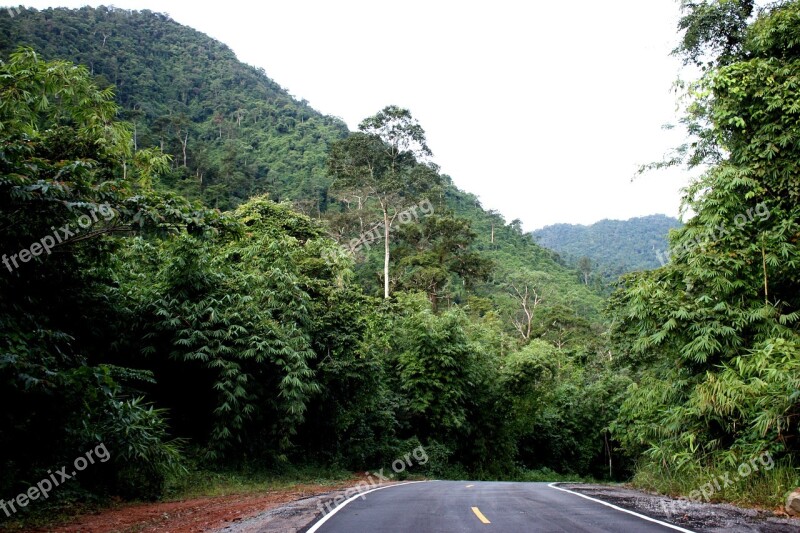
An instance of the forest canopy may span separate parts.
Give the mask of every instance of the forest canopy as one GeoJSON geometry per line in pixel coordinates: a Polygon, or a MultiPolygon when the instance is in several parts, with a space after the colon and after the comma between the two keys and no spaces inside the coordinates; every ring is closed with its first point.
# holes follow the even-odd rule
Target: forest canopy
{"type": "Polygon", "coordinates": [[[434,477],[526,480],[565,476],[626,480],[664,491],[684,492],[712,473],[768,451],[779,465],[767,477],[750,479],[738,499],[773,503],[798,481],[800,338],[798,129],[800,2],[784,2],[756,11],[749,1],[683,2],[681,57],[704,66],[701,77],[686,88],[685,123],[692,137],[678,152],[684,162],[707,170],[685,190],[684,207],[696,215],[669,234],[669,261],[662,266],[622,257],[634,248],[641,259],[655,238],[636,222],[626,225],[628,248],[605,247],[603,276],[630,269],[609,298],[590,278],[594,264],[568,263],[465,192],[437,167],[421,125],[408,109],[390,104],[364,120],[357,132],[293,99],[263,72],[239,63],[227,47],[160,14],[105,8],[30,10],[0,20],[0,380],[2,475],[0,496],[17,494],[52,468],[102,444],[110,455],[51,500],[115,495],[130,498],[158,498],[187,471],[208,469],[373,468],[422,445],[431,458],[418,474],[434,477]]]}

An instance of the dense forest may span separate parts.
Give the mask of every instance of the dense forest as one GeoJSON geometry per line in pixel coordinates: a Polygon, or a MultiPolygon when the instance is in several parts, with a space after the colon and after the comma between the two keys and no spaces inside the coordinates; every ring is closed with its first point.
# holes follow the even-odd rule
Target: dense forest
{"type": "Polygon", "coordinates": [[[520,221],[507,222],[439,171],[422,127],[408,110],[390,105],[363,120],[356,132],[296,101],[262,72],[238,63],[228,48],[159,14],[104,8],[25,10],[0,22],[0,379],[2,471],[0,497],[11,497],[77,456],[101,445],[108,455],[51,496],[50,503],[95,497],[157,498],[186,472],[227,468],[279,470],[298,465],[362,469],[384,465],[423,444],[430,458],[418,474],[465,479],[550,479],[558,475],[630,480],[657,489],[687,494],[713,474],[769,451],[778,466],[726,489],[718,496],[773,503],[798,484],[800,356],[798,131],[800,2],[785,2],[756,13],[751,1],[683,3],[681,58],[702,67],[702,76],[687,88],[685,121],[692,138],[665,163],[708,168],[686,191],[685,206],[696,215],[670,235],[670,261],[659,268],[625,275],[608,299],[587,284],[584,275],[522,232],[520,221]]]}
{"type": "Polygon", "coordinates": [[[588,284],[593,281],[606,283],[616,281],[621,275],[631,272],[658,268],[668,262],[668,236],[670,230],[679,228],[681,224],[678,220],[664,215],[652,215],[623,221],[617,220],[602,220],[590,225],[560,224],[551,225],[534,231],[533,236],[537,243],[555,251],[571,264],[576,266],[584,276],[584,282],[588,284]]]}
{"type": "Polygon", "coordinates": [[[5,56],[22,44],[31,47],[47,59],[63,59],[86,66],[95,84],[101,89],[112,87],[120,110],[118,118],[131,124],[133,150],[158,148],[161,152],[172,155],[168,172],[161,173],[157,184],[191,199],[200,199],[212,207],[230,210],[252,196],[269,192],[274,200],[291,199],[305,202],[315,210],[325,208],[328,179],[325,173],[326,154],[331,143],[347,135],[347,127],[341,120],[321,115],[303,102],[297,101],[262,71],[241,63],[228,47],[161,14],[107,8],[86,8],[78,10],[51,9],[44,11],[24,9],[15,17],[0,17],[0,48],[5,56]]]}

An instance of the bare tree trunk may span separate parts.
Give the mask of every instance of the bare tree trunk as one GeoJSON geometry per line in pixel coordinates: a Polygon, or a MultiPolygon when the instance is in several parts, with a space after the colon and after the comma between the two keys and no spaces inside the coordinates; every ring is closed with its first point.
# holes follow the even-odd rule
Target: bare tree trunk
{"type": "Polygon", "coordinates": [[[187,167],[187,148],[189,132],[187,131],[185,137],[182,141],[183,157],[183,167],[187,167]]]}
{"type": "Polygon", "coordinates": [[[520,290],[517,286],[513,285],[512,286],[521,305],[522,310],[524,314],[524,318],[520,320],[512,319],[512,323],[525,341],[530,340],[532,329],[532,324],[536,309],[542,300],[534,286],[531,290],[527,284],[524,287],[524,292],[520,290]],[[534,296],[531,301],[531,294],[534,296]]]}
{"type": "Polygon", "coordinates": [[[389,236],[390,223],[387,209],[384,205],[383,209],[384,219],[384,247],[385,251],[384,266],[384,296],[386,300],[390,297],[389,288],[389,263],[390,259],[389,236]]]}

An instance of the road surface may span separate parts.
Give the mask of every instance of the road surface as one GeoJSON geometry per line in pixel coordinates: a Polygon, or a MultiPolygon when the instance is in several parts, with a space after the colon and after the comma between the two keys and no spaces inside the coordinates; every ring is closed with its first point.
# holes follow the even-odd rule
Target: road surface
{"type": "Polygon", "coordinates": [[[357,496],[325,515],[309,529],[309,533],[393,532],[434,533],[477,532],[568,532],[663,533],[688,530],[619,510],[594,500],[541,483],[476,482],[430,481],[393,486],[357,496]]]}

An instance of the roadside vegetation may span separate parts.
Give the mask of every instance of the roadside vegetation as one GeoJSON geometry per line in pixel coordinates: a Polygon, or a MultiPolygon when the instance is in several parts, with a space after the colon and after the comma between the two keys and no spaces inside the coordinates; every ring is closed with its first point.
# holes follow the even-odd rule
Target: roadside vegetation
{"type": "MultiPolygon", "coordinates": [[[[0,255],[0,450],[0,499],[13,500],[66,464],[79,469],[65,485],[3,517],[22,521],[38,513],[115,499],[146,500],[256,492],[294,482],[339,483],[352,472],[384,470],[411,477],[523,481],[630,480],[644,488],[687,497],[726,473],[733,483],[705,498],[774,507],[800,482],[800,334],[800,144],[800,49],[800,1],[784,2],[757,11],[749,1],[684,2],[680,55],[703,70],[699,80],[684,87],[689,142],[665,163],[704,167],[704,174],[687,188],[683,206],[696,215],[670,234],[671,261],[661,268],[624,275],[609,298],[521,230],[521,224],[483,209],[475,197],[456,188],[435,164],[422,127],[408,110],[388,105],[351,133],[293,100],[262,74],[236,66],[237,86],[219,85],[209,92],[187,90],[202,73],[193,52],[211,41],[159,15],[112,9],[26,11],[0,25],[0,255]],[[125,89],[115,96],[106,49],[90,41],[92,23],[114,35],[108,42],[126,65],[113,79],[125,89]],[[123,82],[126,70],[161,81],[140,94],[123,82]],[[110,455],[81,469],[80,454],[101,444],[110,455]],[[293,153],[290,166],[269,159],[284,143],[293,153]],[[741,466],[766,455],[772,464],[742,475],[741,466]],[[171,68],[184,73],[185,91],[166,81],[171,68]],[[136,40],[163,52],[139,58],[136,40]],[[73,28],[70,39],[51,37],[53,28],[73,28]],[[170,114],[176,101],[186,107],[179,117],[170,114]],[[424,449],[425,462],[409,454],[424,449]]],[[[224,47],[215,45],[223,64],[233,61],[224,47]]],[[[211,61],[210,84],[221,65],[211,61]]]]}

